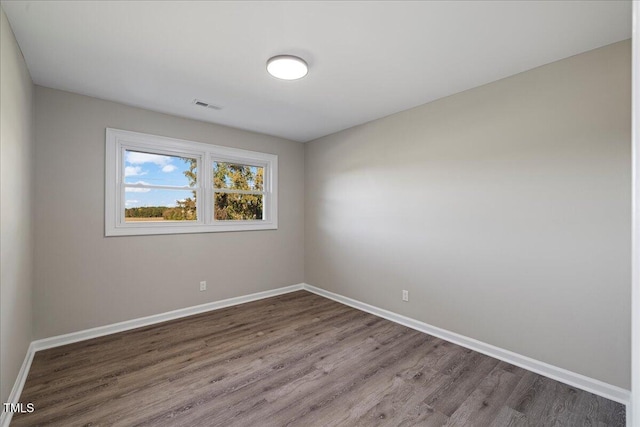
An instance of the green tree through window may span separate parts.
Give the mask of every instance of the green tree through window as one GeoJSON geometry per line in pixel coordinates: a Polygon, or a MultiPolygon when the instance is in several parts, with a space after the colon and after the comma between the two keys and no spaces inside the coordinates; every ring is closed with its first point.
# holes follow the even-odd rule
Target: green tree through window
{"type": "Polygon", "coordinates": [[[216,220],[263,220],[263,212],[264,168],[255,166],[222,162],[213,162],[214,203],[214,216],[216,220]]]}

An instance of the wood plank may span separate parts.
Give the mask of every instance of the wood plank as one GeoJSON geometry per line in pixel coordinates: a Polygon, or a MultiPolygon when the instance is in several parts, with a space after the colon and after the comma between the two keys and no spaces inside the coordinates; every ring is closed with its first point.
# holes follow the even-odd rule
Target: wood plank
{"type": "Polygon", "coordinates": [[[503,406],[504,402],[518,384],[519,378],[518,376],[497,367],[487,376],[483,380],[478,387],[456,410],[449,419],[448,426],[485,425],[489,425],[498,415],[503,406]]]}
{"type": "MultiPolygon", "coordinates": [[[[489,427],[531,427],[525,415],[512,409],[505,405],[502,407],[497,416],[489,425],[489,427]]],[[[576,426],[581,424],[575,424],[576,426]]]]}

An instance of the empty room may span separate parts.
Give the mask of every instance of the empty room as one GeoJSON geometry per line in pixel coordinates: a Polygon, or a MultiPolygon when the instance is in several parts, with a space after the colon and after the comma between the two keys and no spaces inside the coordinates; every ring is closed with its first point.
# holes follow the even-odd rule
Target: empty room
{"type": "Polygon", "coordinates": [[[1,1],[1,139],[0,426],[640,426],[640,244],[638,157],[638,2],[592,1],[1,1]]]}

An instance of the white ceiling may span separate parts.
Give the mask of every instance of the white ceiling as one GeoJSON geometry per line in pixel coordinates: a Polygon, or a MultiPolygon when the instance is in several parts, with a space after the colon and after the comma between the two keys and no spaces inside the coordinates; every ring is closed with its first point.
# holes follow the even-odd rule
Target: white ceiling
{"type": "Polygon", "coordinates": [[[178,115],[302,141],[307,141],[557,60],[631,37],[631,1],[575,1],[325,2],[123,2],[2,1],[3,5],[36,84],[178,115]],[[280,81],[266,74],[265,65],[268,58],[278,54],[294,54],[302,57],[311,65],[309,74],[299,81],[280,81]],[[192,105],[194,97],[225,108],[218,111],[192,105]]]}

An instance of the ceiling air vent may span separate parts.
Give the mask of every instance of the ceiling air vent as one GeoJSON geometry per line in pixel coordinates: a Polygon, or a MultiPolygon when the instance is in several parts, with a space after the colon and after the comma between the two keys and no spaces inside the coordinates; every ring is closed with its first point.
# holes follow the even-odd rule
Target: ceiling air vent
{"type": "Polygon", "coordinates": [[[215,110],[220,110],[223,108],[220,106],[215,105],[196,99],[194,99],[193,104],[197,105],[198,106],[215,110]]]}

